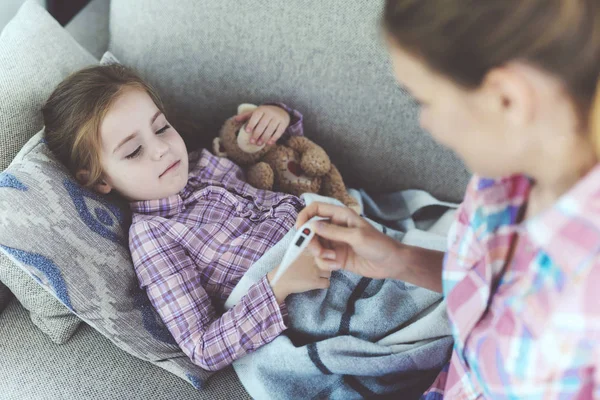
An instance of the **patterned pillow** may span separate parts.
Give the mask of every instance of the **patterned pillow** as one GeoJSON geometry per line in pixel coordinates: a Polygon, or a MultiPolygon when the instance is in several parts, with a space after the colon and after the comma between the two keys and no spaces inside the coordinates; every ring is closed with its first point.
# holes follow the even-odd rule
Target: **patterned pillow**
{"type": "Polygon", "coordinates": [[[27,143],[6,171],[0,174],[0,209],[7,211],[0,213],[0,249],[57,298],[73,313],[130,354],[153,363],[173,373],[200,388],[210,373],[193,364],[178,346],[147,298],[145,291],[140,289],[130,256],[127,237],[130,213],[127,204],[116,198],[98,196],[77,184],[65,168],[54,157],[46,145],[41,131],[27,143]]]}
{"type": "MultiPolygon", "coordinates": [[[[122,349],[139,358],[147,360],[184,379],[200,390],[212,373],[193,364],[176,343],[149,301],[145,292],[139,286],[130,256],[127,237],[130,215],[128,205],[116,197],[101,197],[77,184],[65,168],[54,157],[46,145],[41,131],[26,144],[6,171],[0,175],[0,209],[9,211],[0,215],[0,245],[0,252],[4,252],[75,314],[122,349]]],[[[107,51],[100,64],[117,63],[117,59],[107,51]]]]}
{"type": "MultiPolygon", "coordinates": [[[[4,170],[22,147],[43,125],[40,108],[53,89],[68,73],[91,64],[97,63],[96,59],[78,44],[64,28],[42,7],[36,1],[27,1],[0,34],[0,112],[0,171],[4,170]]],[[[6,287],[0,288],[5,294],[7,286],[29,312],[33,322],[56,343],[65,343],[80,324],[80,320],[7,258],[0,256],[0,279],[6,287]]]]}

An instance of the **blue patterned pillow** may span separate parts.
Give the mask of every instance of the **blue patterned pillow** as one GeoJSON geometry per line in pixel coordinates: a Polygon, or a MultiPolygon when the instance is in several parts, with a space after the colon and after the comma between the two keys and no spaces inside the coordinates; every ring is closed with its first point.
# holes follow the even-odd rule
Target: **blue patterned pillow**
{"type": "Polygon", "coordinates": [[[139,286],[130,257],[127,238],[129,219],[128,205],[114,198],[101,197],[77,184],[65,168],[53,156],[45,143],[42,131],[35,135],[24,147],[9,167],[0,176],[0,249],[57,298],[72,312],[128,353],[157,365],[188,381],[199,389],[211,373],[193,364],[180,349],[154,310],[145,293],[139,286]]]}

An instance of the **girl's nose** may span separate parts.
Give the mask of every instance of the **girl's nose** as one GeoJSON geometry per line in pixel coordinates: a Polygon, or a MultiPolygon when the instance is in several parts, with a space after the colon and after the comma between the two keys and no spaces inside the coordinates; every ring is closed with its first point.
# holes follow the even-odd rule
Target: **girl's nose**
{"type": "Polygon", "coordinates": [[[154,146],[153,152],[155,160],[160,160],[164,155],[168,153],[169,149],[169,147],[167,143],[162,140],[158,138],[156,138],[155,142],[153,148],[154,146]]]}

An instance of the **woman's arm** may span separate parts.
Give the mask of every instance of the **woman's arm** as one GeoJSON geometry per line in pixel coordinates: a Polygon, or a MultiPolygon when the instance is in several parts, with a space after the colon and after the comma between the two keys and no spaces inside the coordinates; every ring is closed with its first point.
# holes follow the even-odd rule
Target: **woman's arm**
{"type": "Polygon", "coordinates": [[[438,292],[442,292],[442,265],[444,256],[441,252],[405,245],[380,232],[350,208],[315,202],[303,210],[298,217],[297,226],[301,225],[315,216],[326,217],[328,222],[323,221],[313,224],[319,239],[312,242],[309,248],[315,257],[320,268],[327,270],[345,269],[363,276],[378,279],[384,279],[388,278],[402,280],[438,292]]]}
{"type": "Polygon", "coordinates": [[[399,262],[405,266],[405,268],[397,268],[391,270],[392,274],[391,278],[402,280],[427,289],[441,293],[442,291],[442,268],[445,253],[438,251],[412,246],[401,245],[398,256],[399,262]]]}

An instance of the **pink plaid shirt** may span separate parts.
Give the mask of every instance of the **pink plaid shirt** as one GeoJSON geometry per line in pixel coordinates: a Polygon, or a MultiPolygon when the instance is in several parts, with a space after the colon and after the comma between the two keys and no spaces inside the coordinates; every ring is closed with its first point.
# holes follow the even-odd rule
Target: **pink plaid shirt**
{"type": "Polygon", "coordinates": [[[550,209],[521,223],[516,222],[520,210],[526,202],[531,185],[530,180],[522,175],[499,180],[489,180],[473,177],[449,238],[449,249],[444,263],[443,286],[455,341],[455,345],[449,367],[445,368],[423,398],[473,399],[482,398],[507,399],[583,399],[600,398],[599,354],[600,324],[600,165],[585,177],[550,209]],[[502,274],[511,241],[518,237],[519,241],[511,261],[502,274]]]}
{"type": "MultiPolygon", "coordinates": [[[[183,351],[194,363],[207,370],[219,370],[246,354],[271,341],[286,329],[285,319],[287,315],[285,303],[278,304],[266,277],[254,284],[238,304],[227,312],[223,312],[223,305],[235,286],[252,264],[281,239],[294,226],[298,213],[304,206],[303,201],[295,196],[255,189],[245,182],[243,171],[230,160],[214,156],[205,150],[190,154],[188,184],[181,192],[164,199],[131,203],[133,218],[129,233],[129,243],[135,269],[141,288],[145,289],[152,304],[183,351]]],[[[293,121],[286,133],[293,135],[302,135],[302,115],[290,109],[293,121]]]]}

